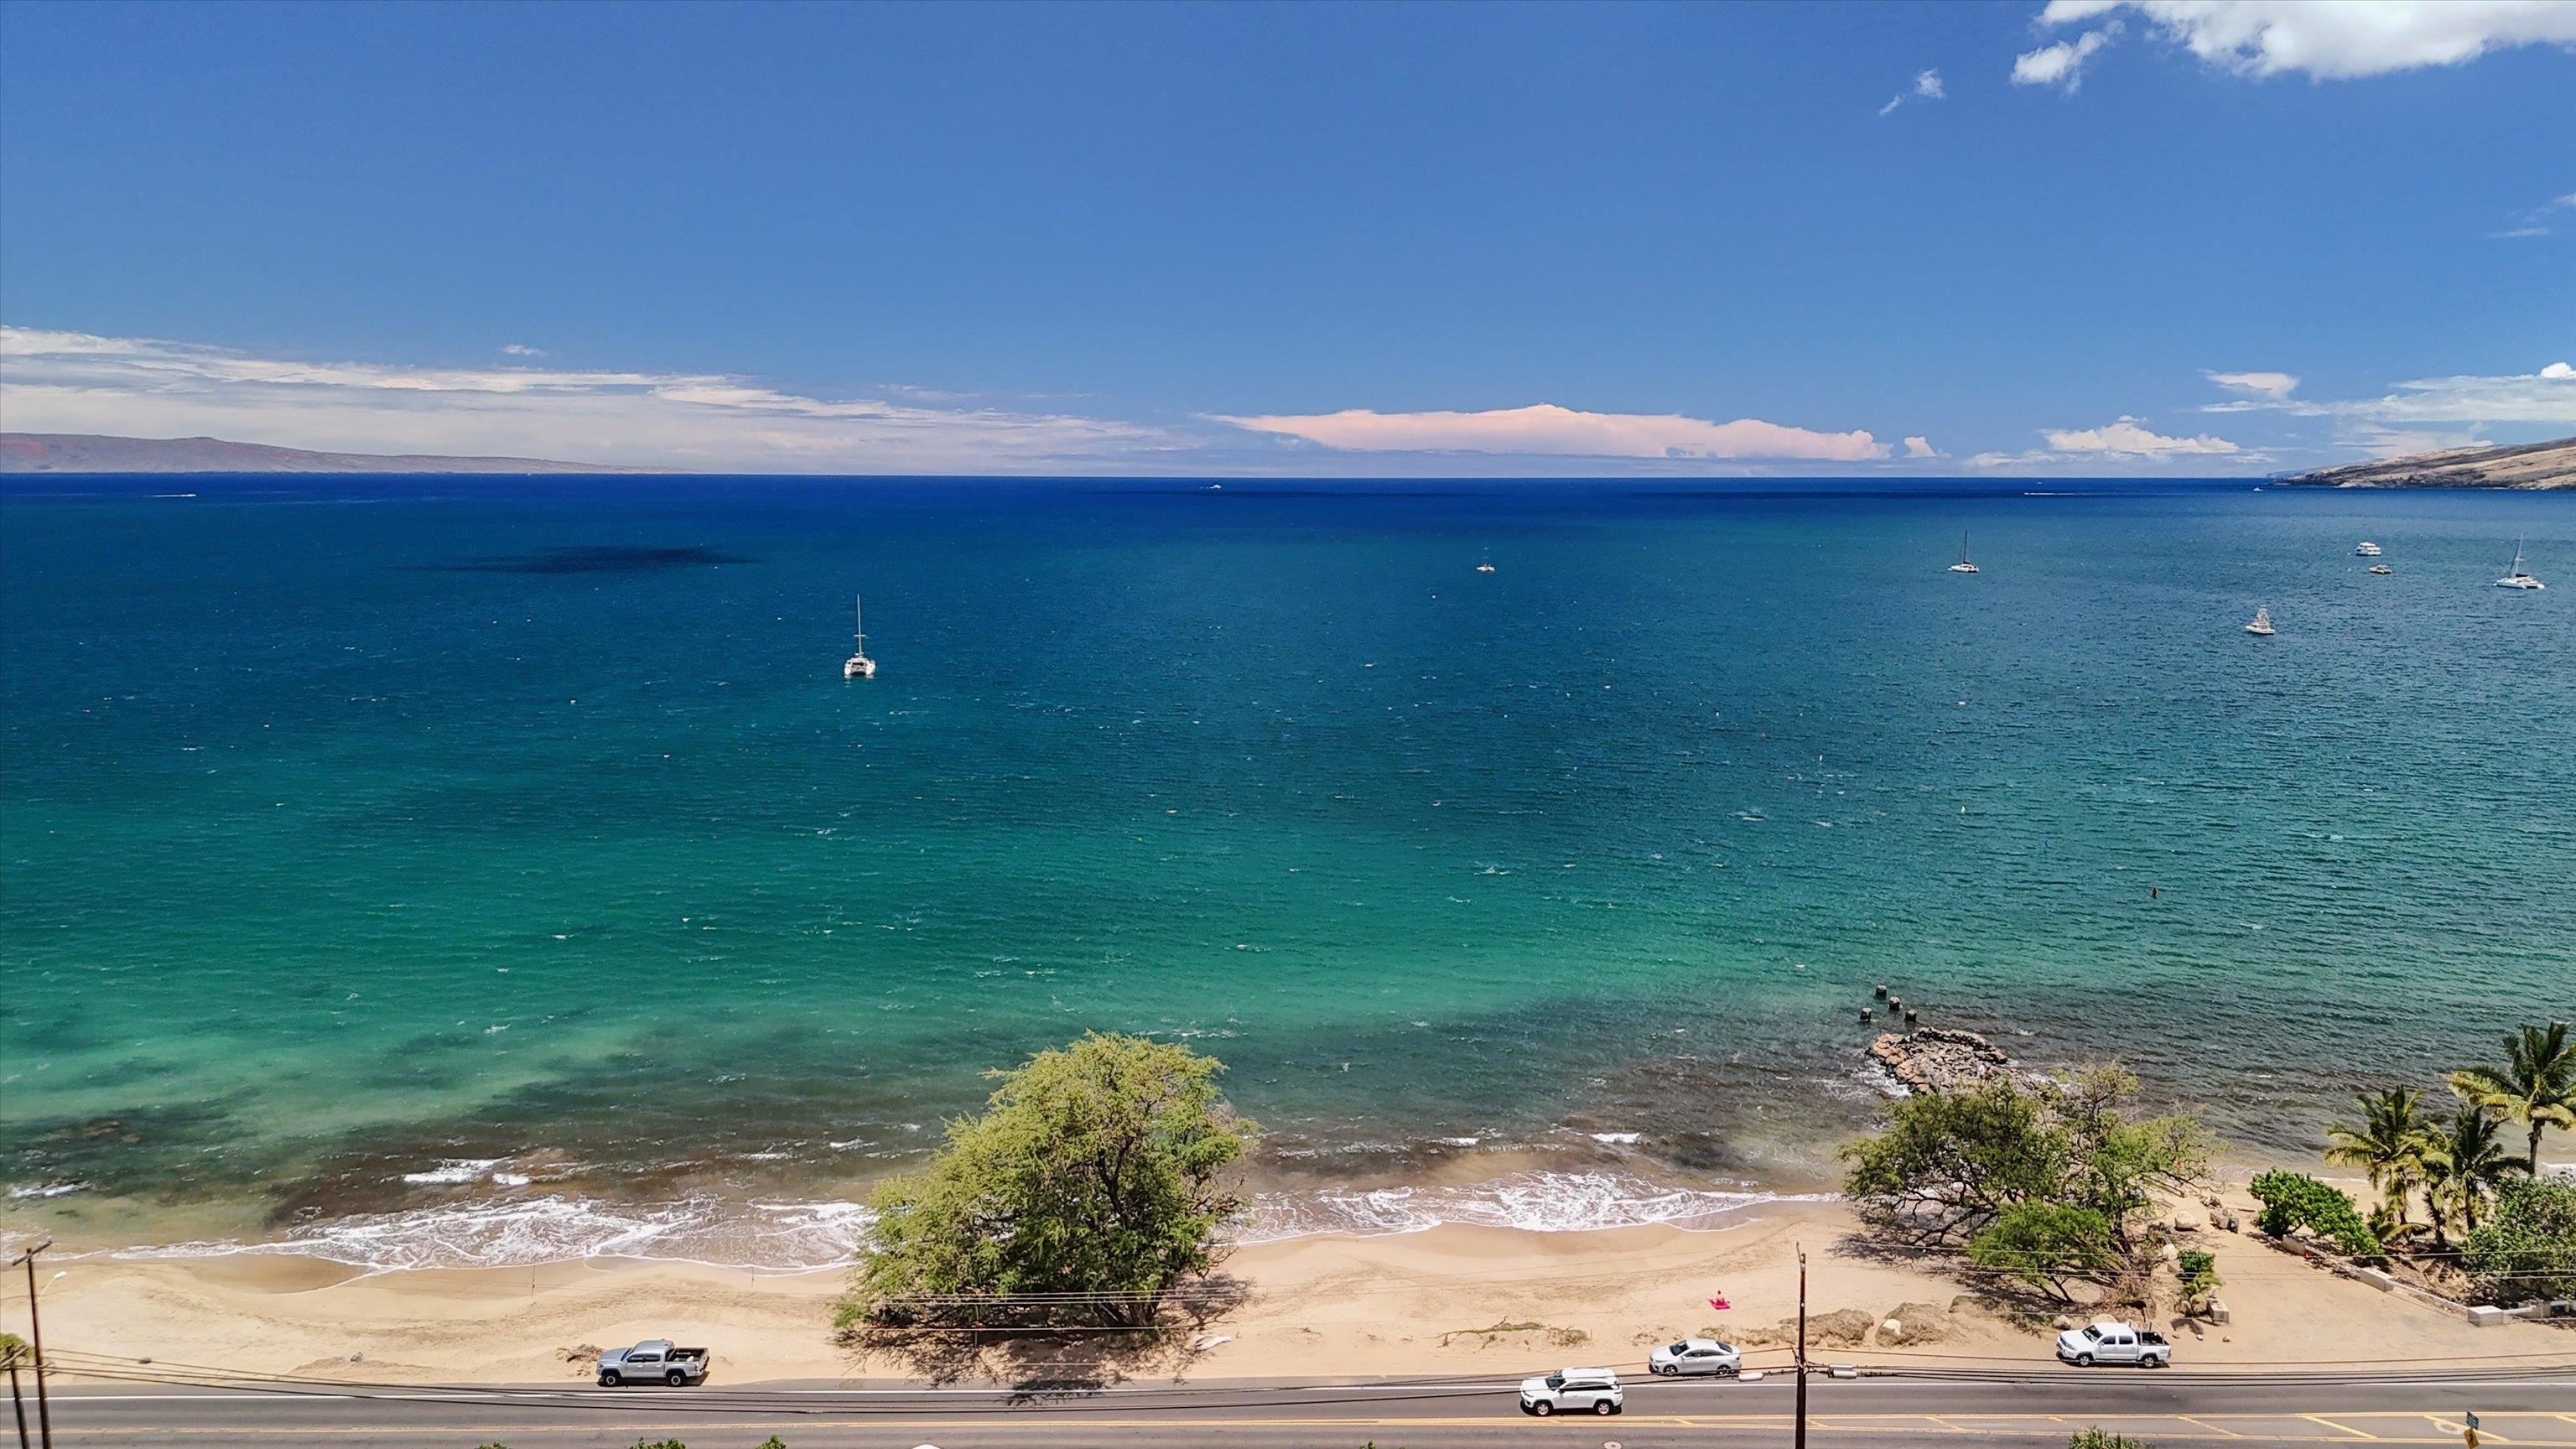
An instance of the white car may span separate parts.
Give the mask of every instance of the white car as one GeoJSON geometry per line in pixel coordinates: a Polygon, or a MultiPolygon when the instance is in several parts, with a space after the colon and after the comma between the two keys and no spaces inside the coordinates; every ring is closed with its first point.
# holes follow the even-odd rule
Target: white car
{"type": "Polygon", "coordinates": [[[2133,1364],[2153,1368],[2170,1366],[2172,1346],[2164,1336],[2151,1329],[2141,1329],[2123,1321],[2105,1320],[2059,1334],[2056,1352],[2060,1360],[2083,1368],[2101,1364],[2133,1364]]]}
{"type": "Polygon", "coordinates": [[[1698,1375],[1735,1376],[1741,1369],[1741,1355],[1734,1346],[1708,1338],[1689,1338],[1651,1350],[1649,1360],[1650,1373],[1661,1376],[1698,1375]]]}
{"type": "Polygon", "coordinates": [[[1541,1417],[1561,1412],[1587,1412],[1607,1416],[1623,1412],[1624,1393],[1615,1372],[1599,1368],[1565,1368],[1544,1376],[1525,1379],[1519,1389],[1522,1412],[1541,1417]]]}

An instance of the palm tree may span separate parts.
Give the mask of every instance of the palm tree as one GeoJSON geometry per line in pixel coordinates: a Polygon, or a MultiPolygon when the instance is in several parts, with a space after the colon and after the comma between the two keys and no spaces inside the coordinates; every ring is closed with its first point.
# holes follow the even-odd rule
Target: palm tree
{"type": "Polygon", "coordinates": [[[2405,1223],[2409,1192],[2424,1181],[2426,1140],[2419,1112],[2421,1093],[2413,1088],[2393,1087],[2355,1097],[2360,1117],[2359,1125],[2335,1124],[2328,1129],[2325,1156],[2329,1162],[2362,1168],[2374,1188],[2381,1192],[2397,1223],[2405,1223]]]}
{"type": "Polygon", "coordinates": [[[2536,1177],[2539,1172],[2539,1148],[2547,1126],[2576,1129],[2576,1042],[2571,1042],[2569,1023],[2554,1020],[2545,1028],[2525,1023],[2503,1040],[2505,1057],[2500,1063],[2467,1067],[2449,1073],[2447,1080],[2453,1091],[2471,1103],[2494,1111],[2507,1120],[2528,1123],[2527,1172],[2536,1177]]]}
{"type": "Polygon", "coordinates": [[[2437,1124],[2427,1129],[2425,1192],[2429,1208],[2434,1215],[2436,1239],[2441,1239],[2444,1215],[2456,1209],[2465,1231],[2475,1231],[2481,1204],[2491,1196],[2495,1185],[2507,1174],[2524,1170],[2524,1164],[2512,1158],[2501,1139],[2499,1122],[2482,1107],[2463,1104],[2446,1124],[2437,1124]]]}

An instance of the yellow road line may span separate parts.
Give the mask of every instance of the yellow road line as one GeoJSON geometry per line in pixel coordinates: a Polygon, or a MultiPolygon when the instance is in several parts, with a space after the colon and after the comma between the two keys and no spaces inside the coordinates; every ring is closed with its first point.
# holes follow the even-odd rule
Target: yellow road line
{"type": "Polygon", "coordinates": [[[2316,1414],[2302,1413],[2297,1416],[2305,1420],[2322,1425],[2363,1440],[2375,1440],[2381,1437],[2316,1414]]]}
{"type": "Polygon", "coordinates": [[[2183,1422],[2190,1423],[2230,1438],[2240,1438],[2247,1437],[2219,1425],[2211,1424],[2188,1415],[2176,1415],[2175,1417],[2183,1422]]]}

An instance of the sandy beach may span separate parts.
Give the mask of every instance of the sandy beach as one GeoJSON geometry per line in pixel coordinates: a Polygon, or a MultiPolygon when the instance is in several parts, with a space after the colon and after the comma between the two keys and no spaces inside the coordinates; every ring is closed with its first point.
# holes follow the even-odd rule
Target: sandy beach
{"type": "MultiPolygon", "coordinates": [[[[1576,1361],[1640,1367],[1648,1345],[1701,1330],[1751,1342],[1795,1311],[1798,1247],[1809,1252],[1811,1321],[1847,1313],[1909,1321],[1900,1342],[1824,1341],[1817,1354],[1830,1362],[2043,1366],[2050,1360],[2049,1336],[1976,1306],[1954,1278],[1867,1252],[1840,1203],[1773,1203],[1709,1231],[1651,1227],[1560,1234],[1462,1226],[1375,1237],[1319,1236],[1242,1248],[1225,1267],[1245,1296],[1188,1342],[1148,1350],[1097,1340],[1028,1357],[935,1365],[842,1349],[830,1340],[830,1307],[841,1271],[774,1274],[664,1262],[605,1260],[516,1269],[398,1271],[363,1275],[312,1259],[261,1253],[191,1261],[71,1259],[44,1297],[47,1347],[73,1363],[91,1355],[255,1373],[378,1382],[524,1383],[588,1378],[586,1347],[665,1335],[714,1348],[722,1382],[916,1379],[932,1372],[1011,1380],[1076,1373],[1126,1380],[1276,1378],[1308,1381],[1424,1374],[1505,1374],[1576,1361]]],[[[2216,1253],[2232,1324],[2183,1330],[2184,1366],[2254,1370],[2294,1365],[2576,1358],[2576,1335],[2532,1322],[2475,1328],[2454,1314],[2329,1273],[2249,1236],[2206,1230],[2194,1236],[2216,1253]]],[[[0,1306],[0,1326],[25,1332],[24,1303],[0,1306]]],[[[1748,1367],[1784,1364],[1785,1348],[1750,1350],[1748,1367]]]]}

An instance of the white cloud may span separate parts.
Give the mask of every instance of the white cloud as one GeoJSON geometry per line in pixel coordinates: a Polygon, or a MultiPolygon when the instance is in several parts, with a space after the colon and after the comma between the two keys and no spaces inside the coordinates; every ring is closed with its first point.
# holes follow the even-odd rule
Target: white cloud
{"type": "MultiPolygon", "coordinates": [[[[2050,0],[2039,20],[2044,25],[2079,24],[2116,11],[2136,11],[2163,39],[2186,48],[2205,63],[2252,77],[2302,73],[2317,81],[2369,77],[2425,67],[2462,64],[2492,51],[2533,44],[2576,45],[2576,5],[2560,0],[2050,0]]],[[[2055,82],[2054,75],[2025,83],[2055,82]]]]}
{"type": "Polygon", "coordinates": [[[2233,454],[2241,451],[2235,443],[2213,436],[2171,437],[2156,434],[2141,425],[2137,419],[2125,416],[2101,428],[2074,430],[2048,430],[2043,433],[2051,450],[2060,453],[2111,454],[2141,457],[2159,457],[2190,454],[2233,454]]]}
{"type": "Polygon", "coordinates": [[[2119,29],[2114,25],[2085,33],[2072,42],[2061,42],[2023,53],[2017,57],[2011,75],[2012,82],[2021,85],[2058,85],[2071,94],[2080,88],[2083,63],[2110,41],[2119,29]]]}
{"type": "Polygon", "coordinates": [[[166,437],[199,435],[327,451],[521,456],[732,471],[993,472],[1128,470],[1194,444],[1166,430],[1085,417],[984,409],[939,409],[869,398],[824,399],[777,390],[732,376],[511,367],[483,369],[294,361],[196,344],[0,326],[0,424],[12,430],[166,437]]]}
{"type": "Polygon", "coordinates": [[[512,342],[503,345],[500,350],[504,354],[518,357],[539,358],[548,355],[545,350],[524,343],[512,342]]]}
{"type": "MultiPolygon", "coordinates": [[[[1912,97],[1927,100],[1942,100],[1946,95],[1944,84],[1937,69],[1925,69],[1915,76],[1911,93],[1912,97]]],[[[1877,113],[1883,117],[1896,109],[1909,97],[1907,92],[1898,92],[1877,113]]]]}
{"type": "Polygon", "coordinates": [[[2283,412],[2291,415],[2342,419],[2379,428],[2401,428],[2444,423],[2489,424],[2576,424],[2576,368],[2556,361],[2528,375],[2462,375],[2401,381],[2381,397],[2343,400],[2278,397],[2245,398],[2207,405],[2207,412],[2283,412]]]}
{"type": "Polygon", "coordinates": [[[2297,376],[2275,371],[2231,372],[2205,371],[2204,375],[2211,381],[2233,391],[2272,398],[2276,400],[2285,399],[2299,385],[2297,376]]]}
{"type": "Polygon", "coordinates": [[[1438,411],[1390,414],[1358,409],[1319,415],[1215,416],[1213,420],[1254,431],[1294,438],[1339,450],[1370,452],[1443,452],[1619,458],[1862,461],[1887,457],[1888,450],[1865,431],[1826,433],[1750,419],[1719,423],[1680,416],[1596,413],[1544,404],[1476,412],[1438,411]]]}
{"type": "Polygon", "coordinates": [[[1981,469],[2009,467],[2132,470],[2223,457],[2240,466],[2268,461],[2268,455],[2214,435],[2165,436],[2148,429],[2137,417],[2124,416],[2105,426],[2085,429],[2052,429],[2041,432],[2048,446],[2019,453],[1983,452],[1966,459],[1966,466],[1981,469]]]}
{"type": "Polygon", "coordinates": [[[1943,456],[1924,436],[1908,436],[1903,438],[1904,456],[1908,458],[1933,458],[1943,456]]]}

